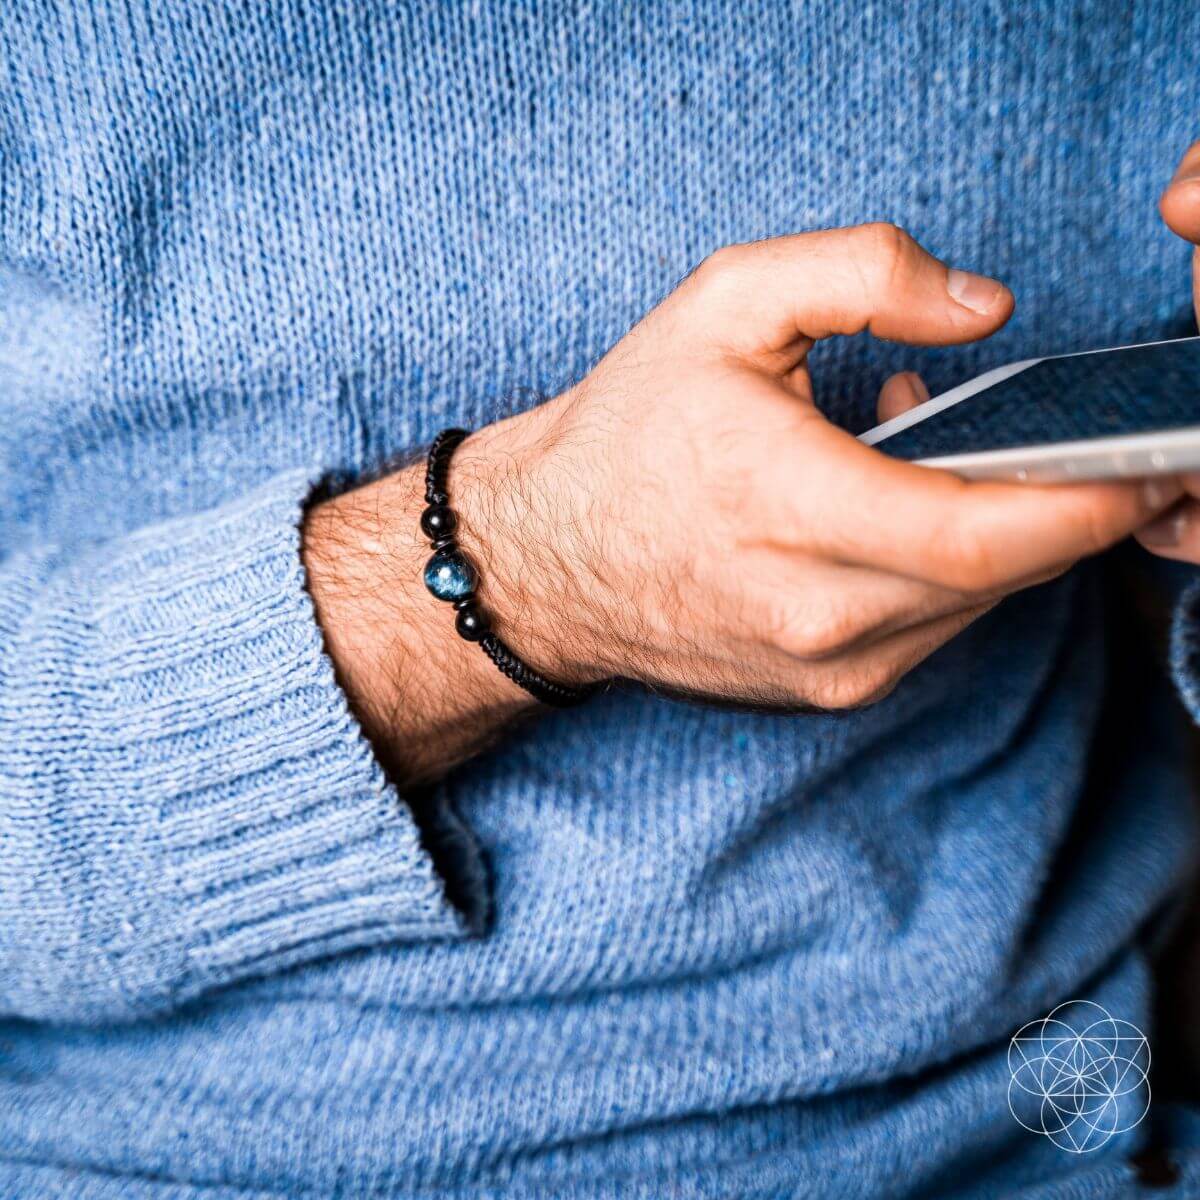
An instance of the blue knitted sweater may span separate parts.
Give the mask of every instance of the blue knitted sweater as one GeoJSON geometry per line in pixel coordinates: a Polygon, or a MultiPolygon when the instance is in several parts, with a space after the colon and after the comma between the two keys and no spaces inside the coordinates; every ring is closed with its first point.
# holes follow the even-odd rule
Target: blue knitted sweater
{"type": "MultiPolygon", "coordinates": [[[[436,789],[486,871],[486,897],[470,892],[469,862],[436,863],[338,693],[296,553],[298,514],[317,479],[351,480],[453,423],[476,426],[571,382],[683,273],[720,243],[871,218],[900,221],[946,260],[1005,278],[1019,297],[1015,321],[986,345],[934,354],[852,340],[819,348],[814,373],[828,413],[863,428],[885,370],[918,366],[936,389],[1006,359],[1185,332],[1190,306],[1185,248],[1160,224],[1154,201],[1195,126],[1200,10],[1167,0],[1078,4],[762,5],[359,4],[8,0],[0,17],[0,1195],[68,1198],[419,1197],[1117,1196],[1132,1185],[1126,1161],[1150,1123],[1088,1155],[1066,1155],[1009,1115],[1005,1045],[1014,1029],[1068,998],[1090,998],[1145,1026],[1151,993],[1139,935],[1172,894],[1191,854],[1181,770],[1162,716],[1104,733],[1105,769],[1089,774],[1105,690],[1104,599],[1086,571],[1010,600],[918,669],[888,700],[855,715],[770,718],[700,710],[625,690],[523,729],[436,789]]],[[[1187,596],[1176,604],[1174,672],[1198,709],[1187,596]]],[[[1200,1190],[1183,1114],[1176,1156],[1200,1190]]]]}

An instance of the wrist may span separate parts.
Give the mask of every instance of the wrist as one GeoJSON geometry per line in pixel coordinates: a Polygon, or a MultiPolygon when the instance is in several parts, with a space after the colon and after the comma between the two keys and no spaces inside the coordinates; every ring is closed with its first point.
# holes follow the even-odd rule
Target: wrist
{"type": "Polygon", "coordinates": [[[418,525],[423,505],[423,466],[408,467],[312,508],[303,528],[303,558],[317,618],[341,685],[364,730],[399,784],[425,783],[488,744],[497,729],[533,706],[533,702],[499,674],[478,649],[455,633],[453,616],[427,592],[421,576],[430,551],[418,525]]]}
{"type": "Polygon", "coordinates": [[[555,401],[481,429],[467,438],[455,453],[450,482],[452,505],[459,520],[459,542],[479,567],[478,599],[491,627],[525,661],[552,680],[573,686],[599,682],[611,675],[598,649],[587,529],[569,472],[562,469],[560,403],[555,401]]]}

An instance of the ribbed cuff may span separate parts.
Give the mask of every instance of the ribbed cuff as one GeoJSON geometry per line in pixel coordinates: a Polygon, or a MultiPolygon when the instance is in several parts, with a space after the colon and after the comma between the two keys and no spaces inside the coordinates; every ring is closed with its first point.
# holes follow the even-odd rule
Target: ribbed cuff
{"type": "Polygon", "coordinates": [[[486,906],[477,849],[466,835],[457,840],[459,877],[448,890],[424,845],[415,817],[384,776],[334,677],[304,580],[299,548],[299,521],[314,477],[297,471],[217,510],[133,535],[99,574],[97,627],[103,662],[96,664],[111,715],[108,753],[125,761],[131,803],[128,854],[118,855],[128,906],[118,939],[177,998],[345,950],[396,941],[462,936],[474,931],[486,906]]]}

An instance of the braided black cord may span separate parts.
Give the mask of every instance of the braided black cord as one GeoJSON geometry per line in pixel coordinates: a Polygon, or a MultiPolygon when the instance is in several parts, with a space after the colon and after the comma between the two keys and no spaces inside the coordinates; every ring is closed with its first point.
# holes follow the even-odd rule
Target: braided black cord
{"type": "MultiPolygon", "coordinates": [[[[478,641],[485,654],[504,675],[544,704],[556,707],[568,707],[581,703],[597,691],[599,685],[570,686],[549,680],[520,659],[495,632],[487,628],[486,616],[479,612],[474,597],[474,586],[454,604],[459,614],[458,630],[463,637],[478,641]],[[472,619],[465,628],[461,621],[468,616],[472,619]]],[[[429,530],[436,560],[439,553],[462,557],[452,532],[456,523],[449,508],[448,477],[450,462],[455,450],[469,435],[469,431],[459,428],[449,428],[439,433],[430,446],[426,465],[425,496],[427,507],[423,520],[435,509],[443,527],[430,525],[429,530]]]]}
{"type": "Polygon", "coordinates": [[[577,687],[556,683],[542,676],[525,663],[493,632],[487,632],[479,643],[485,653],[503,674],[543,703],[556,707],[571,707],[581,702],[596,690],[595,686],[577,687]]]}
{"type": "Polygon", "coordinates": [[[459,428],[448,428],[439,433],[432,443],[427,456],[425,491],[426,505],[448,505],[449,501],[447,486],[448,469],[453,452],[469,435],[469,431],[459,428]]]}

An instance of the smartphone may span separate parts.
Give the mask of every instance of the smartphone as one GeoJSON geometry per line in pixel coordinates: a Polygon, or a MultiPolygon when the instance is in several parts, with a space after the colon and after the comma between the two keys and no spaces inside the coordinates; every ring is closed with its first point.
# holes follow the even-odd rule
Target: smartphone
{"type": "Polygon", "coordinates": [[[894,456],[948,470],[966,478],[1066,482],[1200,471],[1200,337],[1189,338],[1021,361],[994,369],[867,431],[860,440],[894,456]]]}

